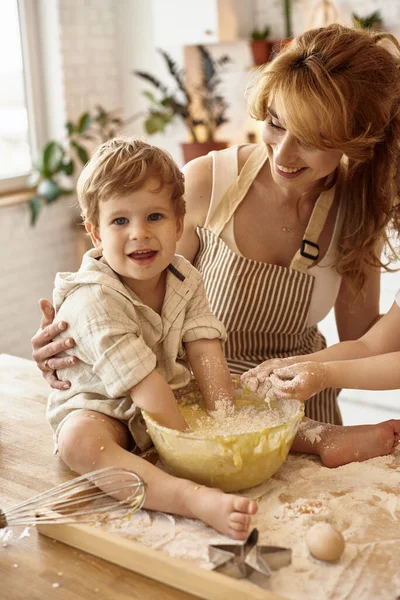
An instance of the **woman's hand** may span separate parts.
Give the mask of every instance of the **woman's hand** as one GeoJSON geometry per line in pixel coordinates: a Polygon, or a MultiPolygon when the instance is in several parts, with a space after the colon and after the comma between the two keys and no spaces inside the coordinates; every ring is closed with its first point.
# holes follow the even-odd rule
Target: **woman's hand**
{"type": "Polygon", "coordinates": [[[329,363],[319,362],[304,362],[281,368],[274,371],[270,376],[270,381],[272,385],[274,394],[279,399],[295,399],[305,401],[328,386],[329,363]]]}
{"type": "Polygon", "coordinates": [[[52,340],[68,327],[65,322],[53,323],[55,314],[54,309],[50,302],[45,299],[41,299],[39,303],[42,313],[40,328],[31,340],[32,348],[32,356],[43,375],[53,389],[70,389],[70,382],[66,381],[60,381],[57,377],[55,370],[68,367],[76,363],[78,358],[69,356],[61,358],[56,358],[57,354],[71,348],[75,345],[75,341],[71,338],[66,338],[60,339],[54,342],[52,340]]]}
{"type": "Polygon", "coordinates": [[[269,376],[277,369],[287,366],[296,362],[295,357],[289,357],[287,358],[276,358],[265,361],[256,367],[248,371],[241,375],[240,380],[243,387],[250,391],[255,393],[259,396],[265,398],[269,389],[271,388],[272,384],[269,376]]]}

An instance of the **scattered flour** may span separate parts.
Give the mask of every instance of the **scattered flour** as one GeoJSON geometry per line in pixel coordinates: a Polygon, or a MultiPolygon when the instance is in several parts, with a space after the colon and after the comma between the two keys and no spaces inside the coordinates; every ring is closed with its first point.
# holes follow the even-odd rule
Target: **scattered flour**
{"type": "MultiPolygon", "coordinates": [[[[292,548],[292,565],[274,572],[268,582],[268,589],[289,600],[375,600],[379,598],[396,598],[400,593],[399,559],[400,553],[400,447],[393,455],[372,459],[362,463],[353,463],[334,469],[323,468],[317,458],[303,455],[290,455],[281,468],[271,479],[243,494],[258,500],[259,510],[251,523],[260,531],[259,543],[292,548]],[[344,535],[347,548],[339,561],[327,564],[310,556],[305,541],[305,534],[312,525],[321,521],[330,523],[344,535]]],[[[211,568],[208,558],[208,544],[232,542],[201,522],[154,512],[140,511],[128,520],[112,521],[101,526],[106,530],[180,558],[185,558],[207,569],[211,568]]]]}

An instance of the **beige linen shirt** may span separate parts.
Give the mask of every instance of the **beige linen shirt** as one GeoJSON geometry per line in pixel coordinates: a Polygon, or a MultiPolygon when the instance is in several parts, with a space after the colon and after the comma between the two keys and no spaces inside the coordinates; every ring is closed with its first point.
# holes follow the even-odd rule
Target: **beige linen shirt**
{"type": "Polygon", "coordinates": [[[78,410],[93,410],[118,419],[126,423],[138,447],[143,450],[151,445],[140,410],[134,405],[128,392],[155,369],[163,376],[172,389],[179,389],[188,384],[191,378],[191,371],[186,359],[184,343],[202,339],[226,339],[224,326],[210,311],[200,273],[183,257],[175,256],[167,271],[165,299],[160,315],[146,305],[128,288],[120,280],[118,276],[104,261],[99,250],[92,249],[84,255],[81,267],[77,273],[59,273],[56,277],[53,299],[58,319],[68,322],[68,331],[60,333],[60,337],[74,337],[77,346],[66,353],[79,357],[79,362],[71,368],[60,370],[58,374],[60,378],[72,382],[69,390],[54,390],[48,398],[47,417],[54,430],[55,448],[61,426],[72,412],[78,410]]]}

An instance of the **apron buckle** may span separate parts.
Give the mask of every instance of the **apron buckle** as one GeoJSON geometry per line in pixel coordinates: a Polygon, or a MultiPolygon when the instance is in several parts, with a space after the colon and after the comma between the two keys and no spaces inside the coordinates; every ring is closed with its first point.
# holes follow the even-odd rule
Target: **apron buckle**
{"type": "Polygon", "coordinates": [[[319,256],[319,246],[315,243],[311,241],[304,239],[301,242],[300,250],[300,254],[304,257],[311,260],[317,260],[319,256]],[[309,249],[310,251],[311,249],[312,253],[310,253],[309,249]]]}

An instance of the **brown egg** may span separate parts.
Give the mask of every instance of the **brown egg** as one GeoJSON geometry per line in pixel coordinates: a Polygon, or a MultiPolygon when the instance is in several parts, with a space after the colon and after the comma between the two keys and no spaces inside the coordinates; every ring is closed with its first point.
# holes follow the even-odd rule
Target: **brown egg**
{"type": "Polygon", "coordinates": [[[339,559],[343,552],[345,547],[345,542],[341,532],[337,531],[333,526],[327,523],[317,523],[309,529],[306,535],[306,541],[309,551],[315,558],[326,561],[333,561],[339,559]]]}

